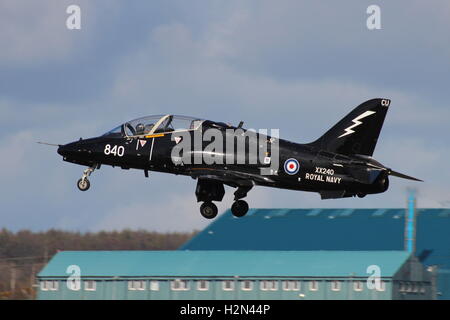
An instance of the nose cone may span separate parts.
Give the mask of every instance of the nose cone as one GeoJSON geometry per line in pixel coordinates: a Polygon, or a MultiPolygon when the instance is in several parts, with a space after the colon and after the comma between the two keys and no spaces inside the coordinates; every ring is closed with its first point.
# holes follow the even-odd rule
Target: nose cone
{"type": "Polygon", "coordinates": [[[68,143],[70,144],[62,145],[57,149],[58,154],[59,154],[64,157],[72,156],[76,154],[78,150],[76,143],[68,143]]]}
{"type": "Polygon", "coordinates": [[[80,140],[63,145],[62,145],[57,149],[57,153],[62,156],[64,161],[82,165],[92,166],[94,164],[99,162],[95,153],[96,141],[93,137],[93,139],[80,140]]]}
{"type": "Polygon", "coordinates": [[[66,145],[62,145],[58,147],[57,152],[60,155],[64,157],[66,155],[67,155],[66,145]]]}

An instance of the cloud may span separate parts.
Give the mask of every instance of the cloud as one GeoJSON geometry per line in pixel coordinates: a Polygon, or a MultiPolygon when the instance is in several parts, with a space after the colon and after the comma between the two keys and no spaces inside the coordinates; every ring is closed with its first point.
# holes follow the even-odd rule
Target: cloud
{"type": "MultiPolygon", "coordinates": [[[[212,221],[202,217],[199,211],[200,203],[197,203],[194,193],[193,183],[184,183],[181,177],[172,177],[168,179],[160,179],[169,183],[177,180],[183,186],[169,191],[163,186],[164,190],[156,193],[150,192],[150,196],[144,198],[140,197],[135,197],[124,201],[125,203],[117,206],[101,217],[97,223],[90,229],[95,230],[119,230],[124,228],[153,230],[170,232],[175,231],[188,231],[201,229],[212,221]]],[[[270,190],[266,188],[254,188],[246,199],[249,202],[261,207],[270,205],[271,201],[269,196],[270,190]]],[[[222,202],[215,202],[219,210],[219,215],[230,208],[234,198],[233,192],[236,190],[226,186],[226,194],[222,202]]],[[[151,181],[148,186],[149,190],[154,189],[159,185],[159,181],[151,181]]]]}
{"type": "Polygon", "coordinates": [[[202,40],[210,44],[208,52],[212,52],[230,66],[241,72],[264,75],[286,81],[297,79],[315,80],[320,79],[331,79],[358,82],[366,85],[416,91],[445,98],[443,91],[449,73],[448,56],[450,44],[445,32],[449,26],[449,15],[448,4],[441,2],[434,2],[430,6],[419,1],[387,3],[380,5],[382,16],[382,30],[370,31],[366,28],[366,9],[371,2],[323,3],[313,2],[283,1],[274,7],[270,1],[249,2],[236,6],[233,13],[212,24],[202,40]]]}
{"type": "Polygon", "coordinates": [[[0,43],[7,44],[3,46],[0,52],[0,65],[8,65],[12,64],[24,66],[30,66],[42,63],[47,63],[51,61],[60,61],[66,59],[70,56],[75,45],[66,28],[65,22],[67,18],[66,9],[68,5],[68,1],[57,2],[45,0],[39,1],[7,0],[0,3],[0,43]]]}
{"type": "Polygon", "coordinates": [[[165,232],[178,231],[189,231],[204,227],[208,221],[200,216],[198,209],[193,206],[196,197],[192,194],[183,193],[181,194],[172,194],[168,197],[164,197],[164,201],[156,201],[152,199],[117,207],[102,218],[93,229],[96,230],[119,230],[124,228],[153,230],[165,232]]]}
{"type": "MultiPolygon", "coordinates": [[[[370,32],[365,27],[367,2],[329,4],[283,1],[274,5],[271,1],[183,2],[130,2],[110,1],[80,2],[84,21],[81,34],[65,30],[66,2],[40,1],[36,3],[5,1],[0,6],[0,41],[11,44],[0,53],[0,154],[3,160],[0,176],[9,183],[1,188],[3,204],[2,221],[10,228],[38,228],[60,227],[75,230],[138,228],[163,231],[199,229],[207,223],[200,215],[194,193],[195,181],[165,174],[152,173],[150,179],[144,179],[142,172],[105,167],[91,176],[91,190],[82,194],[74,186],[84,168],[63,162],[54,150],[34,143],[39,140],[60,143],[102,134],[120,123],[143,115],[166,113],[183,114],[236,123],[243,119],[247,128],[280,128],[282,137],[299,142],[308,142],[317,138],[359,103],[374,97],[389,97],[392,102],[375,154],[377,159],[399,171],[424,179],[426,183],[418,184],[392,178],[389,192],[364,198],[321,201],[317,194],[257,187],[251,190],[247,199],[251,207],[403,207],[406,187],[417,186],[424,201],[418,204],[437,205],[447,199],[449,175],[443,170],[438,170],[449,156],[447,149],[448,81],[450,42],[444,33],[449,27],[449,5],[442,2],[423,3],[419,1],[381,4],[383,30],[370,32]]],[[[218,204],[220,213],[229,208],[233,200],[233,189],[228,188],[223,202],[218,204]]]]}
{"type": "Polygon", "coordinates": [[[4,183],[11,182],[21,175],[22,170],[27,167],[27,163],[28,159],[26,157],[26,146],[30,144],[33,139],[32,133],[29,131],[21,131],[5,137],[0,140],[0,157],[2,160],[2,164],[0,167],[0,176],[4,183]]]}

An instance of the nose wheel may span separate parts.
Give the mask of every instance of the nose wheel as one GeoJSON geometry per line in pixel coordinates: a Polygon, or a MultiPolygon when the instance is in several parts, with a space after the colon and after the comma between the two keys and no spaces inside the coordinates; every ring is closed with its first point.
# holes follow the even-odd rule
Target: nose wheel
{"type": "Polygon", "coordinates": [[[200,208],[200,212],[203,217],[208,219],[212,219],[216,217],[218,212],[218,208],[217,207],[213,202],[207,201],[202,204],[200,208]]]}
{"type": "Polygon", "coordinates": [[[77,185],[78,189],[81,191],[87,191],[90,187],[90,182],[88,178],[95,169],[99,167],[97,165],[93,165],[95,166],[90,167],[83,171],[83,173],[82,177],[78,180],[77,185]]]}
{"type": "Polygon", "coordinates": [[[90,187],[90,182],[87,178],[83,179],[82,178],[78,180],[77,185],[78,189],[81,191],[87,191],[90,187]]]}

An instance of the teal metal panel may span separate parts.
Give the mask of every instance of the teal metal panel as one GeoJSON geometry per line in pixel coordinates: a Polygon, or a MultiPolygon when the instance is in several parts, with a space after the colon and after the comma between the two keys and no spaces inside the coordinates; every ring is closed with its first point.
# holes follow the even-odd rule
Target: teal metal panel
{"type": "Polygon", "coordinates": [[[170,281],[162,281],[160,287],[160,295],[159,295],[161,299],[167,299],[171,298],[170,291],[170,281]]]}
{"type": "Polygon", "coordinates": [[[85,281],[81,281],[81,286],[80,291],[81,299],[86,300],[98,300],[105,299],[104,296],[104,288],[103,281],[96,281],[96,287],[95,291],[86,290],[85,287],[85,281]]]}
{"type": "Polygon", "coordinates": [[[314,217],[319,215],[324,209],[313,209],[309,210],[307,212],[301,211],[298,213],[306,213],[306,216],[314,217]]]}
{"type": "Polygon", "coordinates": [[[66,280],[62,280],[58,282],[60,283],[59,288],[59,289],[62,293],[62,299],[67,300],[79,300],[83,299],[83,293],[82,288],[81,286],[79,290],[72,290],[68,288],[66,280]]]}
{"type": "Polygon", "coordinates": [[[313,279],[306,281],[305,282],[305,291],[304,289],[305,294],[304,299],[309,300],[322,300],[326,298],[325,291],[325,281],[315,278],[317,279],[313,279]],[[313,280],[317,281],[318,285],[316,290],[312,290],[310,286],[310,281],[313,280]]]}
{"type": "Polygon", "coordinates": [[[166,300],[171,299],[170,284],[169,280],[164,280],[156,279],[158,282],[158,290],[154,291],[148,291],[150,292],[149,297],[149,299],[156,300],[166,300]]]}
{"type": "MultiPolygon", "coordinates": [[[[236,284],[234,280],[232,280],[234,284],[234,288],[231,290],[223,290],[223,282],[225,279],[221,280],[218,280],[214,281],[214,294],[217,300],[233,300],[237,299],[236,286],[236,284]]],[[[231,279],[226,279],[226,280],[230,280],[231,279]]]]}
{"type": "Polygon", "coordinates": [[[274,289],[263,290],[261,289],[262,284],[263,280],[258,281],[258,285],[256,289],[258,290],[260,299],[271,300],[278,300],[282,298],[281,287],[281,283],[282,282],[277,279],[266,279],[270,281],[275,281],[275,285],[276,284],[274,289]]]}
{"type": "Polygon", "coordinates": [[[304,299],[313,300],[356,300],[360,299],[369,300],[392,299],[392,284],[389,279],[385,279],[385,291],[368,290],[365,278],[356,279],[352,278],[341,278],[337,279],[327,278],[307,278],[276,279],[272,278],[260,279],[251,279],[253,285],[251,290],[242,290],[241,280],[233,280],[235,284],[234,289],[229,291],[224,291],[222,284],[224,280],[230,280],[226,278],[222,279],[210,279],[208,291],[200,291],[196,285],[196,280],[189,280],[189,290],[177,291],[172,290],[168,280],[159,280],[159,290],[150,290],[150,286],[141,291],[128,290],[128,279],[116,280],[97,280],[97,290],[88,292],[82,289],[78,291],[69,290],[61,285],[58,291],[40,291],[37,298],[41,300],[62,299],[80,299],[99,300],[103,299],[138,300],[142,299],[149,300],[169,299],[178,300],[212,300],[216,299],[227,300],[255,300],[259,299],[274,300],[280,299],[287,300],[300,300],[304,299]],[[275,290],[262,290],[261,282],[267,280],[279,282],[275,290]],[[284,290],[283,283],[287,280],[299,282],[298,290],[284,290]],[[363,281],[362,291],[354,291],[353,280],[363,281]],[[331,285],[333,280],[340,281],[339,291],[333,291],[331,285]],[[317,290],[311,290],[310,281],[317,281],[317,290]]]}
{"type": "Polygon", "coordinates": [[[235,219],[229,210],[223,214],[195,237],[180,248],[190,250],[327,250],[403,250],[404,209],[385,209],[388,211],[381,217],[372,217],[373,213],[379,209],[254,209],[252,216],[235,219]],[[379,230],[383,230],[383,237],[380,237],[379,230]],[[232,235],[228,230],[233,230],[232,235]],[[394,215],[400,217],[394,219],[394,215]],[[335,218],[330,220],[330,216],[335,218]]]}
{"type": "Polygon", "coordinates": [[[450,269],[440,269],[437,278],[438,285],[437,289],[438,293],[438,297],[439,299],[443,299],[450,300],[450,269]]]}
{"type": "Polygon", "coordinates": [[[246,290],[243,286],[243,284],[244,280],[240,280],[237,282],[236,293],[236,298],[239,300],[252,300],[259,299],[259,289],[257,285],[258,281],[257,281],[253,279],[252,280],[248,280],[251,284],[251,288],[246,290]]]}
{"type": "Polygon", "coordinates": [[[217,281],[214,279],[207,279],[199,278],[194,281],[193,280],[194,284],[192,287],[192,293],[193,299],[207,299],[211,300],[216,299],[215,292],[215,286],[217,281]],[[198,286],[198,283],[200,280],[205,281],[207,281],[208,285],[208,290],[203,290],[205,289],[200,290],[198,286]]]}
{"type": "Polygon", "coordinates": [[[282,290],[280,291],[280,295],[282,300],[300,300],[302,299],[301,294],[303,294],[302,289],[301,289],[297,291],[288,291],[282,290]]]}
{"type": "Polygon", "coordinates": [[[364,280],[368,275],[366,271],[368,265],[377,264],[383,271],[382,277],[391,277],[404,265],[410,255],[403,251],[318,251],[200,251],[117,251],[113,252],[61,252],[55,256],[39,275],[40,280],[54,279],[59,276],[59,291],[39,291],[39,299],[129,299],[133,300],[146,299],[221,299],[225,300],[266,299],[380,299],[389,298],[385,293],[371,292],[365,289],[361,292],[351,291],[351,285],[344,282],[350,278],[359,277],[364,280]],[[69,290],[64,275],[67,265],[79,264],[82,280],[81,289],[77,291],[69,290]],[[283,291],[283,280],[296,279],[300,282],[300,290],[283,291]],[[172,290],[170,282],[175,279],[187,280],[189,290],[172,290]],[[144,281],[145,285],[144,290],[129,290],[128,281],[144,281]],[[261,290],[261,281],[277,281],[276,289],[261,290]],[[333,278],[342,281],[341,290],[335,292],[330,290],[330,282],[333,278]],[[209,281],[209,287],[207,291],[198,290],[197,281],[202,279],[209,281]],[[96,280],[96,291],[85,290],[86,280],[96,280]],[[242,290],[242,283],[245,279],[252,281],[252,290],[242,290]],[[224,280],[231,280],[234,285],[233,290],[223,290],[224,280]],[[309,286],[310,280],[318,280],[318,290],[311,290],[309,286]],[[158,290],[151,290],[150,282],[158,280],[158,290]],[[117,261],[115,268],[99,268],[99,266],[112,266],[117,261]]]}
{"type": "Polygon", "coordinates": [[[403,251],[83,251],[67,251],[57,253],[49,263],[39,274],[39,278],[54,277],[67,277],[66,270],[69,265],[76,265],[80,267],[82,277],[131,277],[135,278],[144,277],[209,277],[213,276],[232,277],[236,276],[245,277],[264,277],[299,276],[312,277],[316,276],[329,277],[347,276],[351,274],[355,276],[367,276],[366,267],[373,264],[380,266],[385,276],[392,276],[408,258],[409,254],[403,251]]]}
{"type": "Polygon", "coordinates": [[[39,288],[38,293],[37,297],[38,299],[39,300],[54,300],[60,298],[58,299],[63,299],[62,295],[58,295],[52,292],[40,290],[39,288]]]}
{"type": "MultiPolygon", "coordinates": [[[[229,210],[221,215],[190,241],[183,245],[180,249],[187,250],[337,250],[404,250],[404,244],[405,208],[346,209],[253,209],[251,217],[234,218],[229,210]],[[345,219],[338,218],[348,215],[351,209],[351,214],[345,219]],[[383,237],[380,236],[379,230],[383,230],[383,237]],[[337,216],[329,220],[328,216],[337,216]]],[[[450,221],[450,209],[417,209],[417,254],[426,249],[435,249],[429,257],[430,264],[434,263],[434,258],[440,260],[441,253],[436,251],[448,250],[450,221]]],[[[446,264],[450,269],[450,261],[447,257],[446,264]]]]}
{"type": "Polygon", "coordinates": [[[194,299],[195,286],[195,282],[196,281],[183,279],[183,280],[187,281],[188,286],[188,290],[174,290],[168,289],[172,291],[170,291],[171,299],[178,300],[190,300],[194,299]]]}
{"type": "Polygon", "coordinates": [[[148,300],[149,298],[149,290],[147,286],[142,290],[127,290],[127,295],[126,299],[129,300],[148,300]]]}
{"type": "Polygon", "coordinates": [[[117,299],[117,281],[105,280],[101,282],[102,290],[102,298],[106,300],[113,300],[117,299]]]}
{"type": "Polygon", "coordinates": [[[209,282],[209,286],[208,290],[199,290],[196,286],[192,288],[192,298],[198,300],[203,300],[208,299],[212,300],[215,299],[214,292],[213,288],[212,290],[212,285],[210,280],[209,282]]]}
{"type": "Polygon", "coordinates": [[[114,280],[112,284],[113,290],[112,295],[112,299],[122,300],[127,298],[127,293],[128,289],[127,285],[127,281],[119,280],[114,280]]]}

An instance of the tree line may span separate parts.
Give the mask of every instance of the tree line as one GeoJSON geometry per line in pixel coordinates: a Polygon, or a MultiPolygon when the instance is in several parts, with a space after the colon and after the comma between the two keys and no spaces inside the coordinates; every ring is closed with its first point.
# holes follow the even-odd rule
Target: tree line
{"type": "Polygon", "coordinates": [[[197,231],[189,232],[176,232],[164,233],[141,230],[104,231],[96,232],[77,232],[58,230],[53,229],[41,232],[35,232],[24,230],[13,232],[3,228],[0,232],[0,299],[24,299],[35,298],[35,276],[57,251],[78,250],[175,250],[195,235],[197,231]]]}

